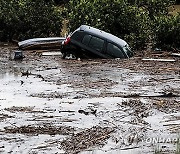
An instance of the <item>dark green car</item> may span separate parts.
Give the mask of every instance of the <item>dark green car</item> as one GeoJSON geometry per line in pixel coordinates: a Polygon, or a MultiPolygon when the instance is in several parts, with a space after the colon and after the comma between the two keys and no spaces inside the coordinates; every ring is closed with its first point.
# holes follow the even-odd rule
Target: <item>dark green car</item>
{"type": "Polygon", "coordinates": [[[61,51],[64,59],[67,55],[72,54],[77,58],[129,58],[133,56],[133,53],[130,48],[128,44],[123,40],[111,34],[95,28],[86,25],[82,25],[71,34],[67,37],[65,41],[63,41],[61,51]]]}

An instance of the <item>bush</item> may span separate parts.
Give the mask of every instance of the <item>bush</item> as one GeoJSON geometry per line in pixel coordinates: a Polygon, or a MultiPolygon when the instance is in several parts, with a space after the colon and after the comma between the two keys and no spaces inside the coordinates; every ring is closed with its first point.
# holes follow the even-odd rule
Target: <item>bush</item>
{"type": "Polygon", "coordinates": [[[1,0],[0,3],[0,39],[1,41],[5,41],[13,39],[17,39],[20,40],[29,38],[38,37],[56,36],[60,34],[61,26],[61,12],[53,6],[53,1],[49,1],[47,2],[43,0],[34,1],[32,0],[1,0]]]}
{"type": "Polygon", "coordinates": [[[153,16],[158,16],[164,14],[162,15],[166,15],[168,14],[168,10],[169,6],[170,6],[175,3],[175,0],[127,0],[128,3],[132,5],[135,5],[139,7],[143,7],[146,8],[146,9],[148,13],[152,20],[155,17],[153,16]]]}
{"type": "Polygon", "coordinates": [[[167,49],[174,48],[179,48],[180,42],[180,14],[179,14],[175,16],[165,16],[157,17],[155,23],[155,27],[156,27],[154,32],[155,38],[155,42],[157,46],[163,48],[167,49]]]}
{"type": "Polygon", "coordinates": [[[85,0],[80,0],[78,1],[70,0],[68,7],[68,15],[70,30],[72,31],[76,29],[78,27],[83,24],[90,25],[100,29],[104,30],[113,34],[123,39],[124,39],[131,44],[131,46],[137,49],[138,48],[144,47],[149,38],[150,31],[149,30],[149,25],[150,21],[148,16],[146,12],[141,8],[134,6],[127,5],[124,0],[91,0],[93,1],[85,0]]]}
{"type": "Polygon", "coordinates": [[[30,38],[39,37],[59,36],[61,31],[63,21],[69,21],[69,25],[70,31],[74,31],[78,27],[83,24],[89,25],[103,30],[113,34],[127,41],[134,49],[138,49],[144,47],[151,41],[155,41],[156,45],[166,47],[179,47],[180,41],[179,42],[180,26],[179,15],[173,16],[168,16],[168,7],[176,0],[90,0],[77,0],[79,1],[71,0],[40,0],[36,1],[30,0],[0,0],[0,41],[8,41],[13,39],[22,40],[30,38]],[[55,6],[68,2],[65,7],[55,6]],[[63,8],[65,11],[61,12],[63,8]]]}

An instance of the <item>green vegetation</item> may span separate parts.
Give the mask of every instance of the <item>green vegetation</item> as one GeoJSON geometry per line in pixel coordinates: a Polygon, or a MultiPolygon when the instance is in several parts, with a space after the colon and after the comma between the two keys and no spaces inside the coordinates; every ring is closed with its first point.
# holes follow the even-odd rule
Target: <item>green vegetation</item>
{"type": "Polygon", "coordinates": [[[145,44],[149,39],[149,29],[150,29],[149,25],[150,21],[147,13],[141,8],[140,10],[139,8],[135,6],[129,5],[122,0],[103,0],[105,1],[99,0],[93,0],[91,1],[87,0],[83,0],[75,1],[71,0],[69,3],[68,8],[69,26],[71,30],[75,29],[81,25],[81,24],[85,24],[93,26],[100,29],[104,30],[122,38],[123,38],[129,42],[134,48],[139,48],[144,46],[145,44]]]}
{"type": "Polygon", "coordinates": [[[156,18],[154,24],[154,40],[156,43],[156,45],[162,48],[169,49],[174,48],[178,48],[180,44],[180,14],[173,16],[161,16],[156,18]]]}
{"type": "Polygon", "coordinates": [[[67,7],[68,13],[69,24],[70,30],[74,30],[82,24],[85,24],[93,26],[109,32],[119,37],[124,39],[131,44],[134,49],[138,49],[144,47],[149,43],[152,43],[163,48],[172,47],[177,49],[179,45],[180,37],[179,39],[180,29],[179,15],[173,16],[168,14],[168,8],[176,1],[170,0],[102,0],[91,0],[93,1],[86,0],[82,0],[76,1],[70,0],[67,7]]]}
{"type": "Polygon", "coordinates": [[[147,46],[148,43],[152,43],[156,46],[167,49],[175,48],[179,48],[180,40],[180,14],[178,13],[169,14],[169,9],[175,2],[175,0],[90,0],[77,0],[79,1],[71,0],[49,0],[40,0],[36,1],[30,0],[0,0],[0,41],[6,41],[14,39],[21,40],[29,38],[38,37],[59,36],[63,25],[64,25],[64,21],[68,21],[69,31],[73,31],[82,24],[86,24],[109,32],[125,40],[135,49],[139,49],[147,46]]]}
{"type": "Polygon", "coordinates": [[[22,40],[24,39],[36,37],[45,37],[53,35],[55,36],[59,34],[60,33],[61,25],[61,13],[54,5],[53,1],[50,1],[46,2],[43,0],[34,1],[32,0],[0,0],[0,40],[2,41],[6,41],[14,39],[22,40]]]}

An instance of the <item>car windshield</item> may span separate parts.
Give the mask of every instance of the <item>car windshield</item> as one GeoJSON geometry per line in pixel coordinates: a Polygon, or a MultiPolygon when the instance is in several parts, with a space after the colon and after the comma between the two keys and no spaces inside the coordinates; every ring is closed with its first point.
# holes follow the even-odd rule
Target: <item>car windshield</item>
{"type": "Polygon", "coordinates": [[[129,56],[127,57],[132,57],[133,53],[131,49],[127,43],[123,48],[123,51],[129,56]]]}

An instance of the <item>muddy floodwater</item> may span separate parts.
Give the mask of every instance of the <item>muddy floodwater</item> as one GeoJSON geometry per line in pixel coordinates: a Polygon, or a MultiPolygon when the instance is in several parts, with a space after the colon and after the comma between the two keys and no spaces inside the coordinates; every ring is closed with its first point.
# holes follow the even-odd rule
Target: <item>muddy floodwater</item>
{"type": "Polygon", "coordinates": [[[102,59],[88,60],[62,60],[59,54],[52,56],[48,54],[42,54],[43,51],[23,51],[25,58],[22,60],[13,60],[13,52],[18,48],[14,45],[1,43],[0,48],[0,142],[0,153],[5,154],[9,153],[16,154],[39,154],[43,153],[52,154],[73,154],[77,153],[86,154],[145,154],[143,153],[154,154],[156,150],[169,154],[177,153],[180,147],[180,61],[179,57],[174,57],[168,52],[152,52],[144,51],[138,52],[132,59],[118,59],[106,60],[102,59]],[[142,61],[143,58],[151,58],[172,59],[175,61],[142,61]]]}

